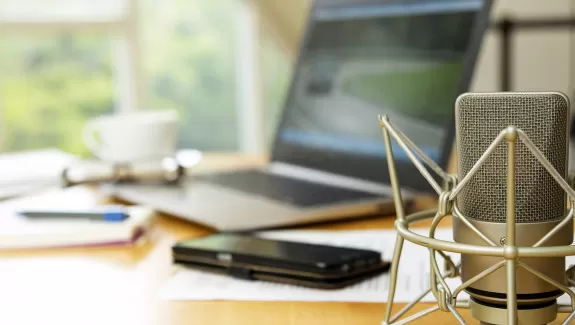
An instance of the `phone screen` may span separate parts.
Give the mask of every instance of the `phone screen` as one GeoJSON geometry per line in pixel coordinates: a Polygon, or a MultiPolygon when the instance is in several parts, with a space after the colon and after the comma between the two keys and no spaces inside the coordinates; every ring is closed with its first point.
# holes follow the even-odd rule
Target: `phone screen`
{"type": "Polygon", "coordinates": [[[289,261],[293,263],[308,264],[318,265],[320,263],[325,267],[337,265],[351,261],[361,259],[379,262],[380,258],[380,252],[358,249],[301,243],[285,241],[279,241],[252,236],[231,234],[217,234],[205,237],[182,242],[177,245],[182,248],[188,248],[219,253],[228,253],[235,256],[240,255],[264,257],[269,259],[289,261]]]}

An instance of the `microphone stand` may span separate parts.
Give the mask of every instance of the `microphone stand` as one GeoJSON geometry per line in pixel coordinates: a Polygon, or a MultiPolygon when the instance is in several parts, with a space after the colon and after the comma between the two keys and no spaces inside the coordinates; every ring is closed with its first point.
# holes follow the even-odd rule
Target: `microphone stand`
{"type": "MultiPolygon", "coordinates": [[[[575,177],[569,175],[569,182],[565,181],[526,134],[520,129],[510,126],[502,130],[465,177],[458,182],[455,175],[446,173],[396,128],[387,116],[380,116],[379,121],[382,128],[390,178],[397,215],[395,226],[397,234],[390,272],[390,281],[387,304],[382,325],[403,325],[437,311],[450,312],[460,324],[467,324],[456,308],[471,309],[481,315],[482,325],[507,318],[507,325],[518,325],[519,315],[517,296],[517,270],[521,268],[570,296],[571,305],[552,305],[541,308],[541,312],[536,319],[540,323],[549,323],[549,317],[561,313],[569,313],[562,325],[570,324],[575,318],[575,293],[565,284],[572,285],[575,268],[569,268],[566,273],[568,281],[564,284],[554,280],[520,260],[529,257],[562,257],[575,255],[575,245],[551,246],[540,247],[572,220],[575,213],[575,191],[573,187],[575,177]],[[571,204],[570,210],[564,219],[532,246],[521,246],[516,244],[515,203],[515,150],[517,141],[522,142],[567,194],[571,204]],[[474,226],[459,210],[455,201],[457,196],[495,150],[503,142],[507,142],[507,193],[506,240],[504,245],[499,245],[490,240],[485,234],[474,226]],[[430,288],[392,317],[391,313],[394,299],[400,258],[405,240],[430,250],[430,288]],[[406,215],[397,176],[391,141],[392,137],[439,196],[438,208],[406,215]],[[457,299],[458,294],[475,283],[503,267],[506,269],[506,286],[507,304],[505,309],[482,307],[472,300],[461,301],[457,299]],[[460,264],[456,265],[445,252],[473,255],[499,257],[501,260],[458,286],[453,290],[445,283],[445,278],[459,276],[460,264]],[[449,214],[461,222],[484,241],[486,245],[475,245],[435,239],[435,230],[442,219],[449,214]],[[399,319],[425,296],[432,292],[438,304],[410,316],[399,319]],[[433,219],[428,236],[417,234],[409,229],[410,224],[425,219],[433,219]],[[445,259],[447,272],[441,274],[436,258],[436,252],[445,259]],[[424,163],[443,178],[444,183],[441,187],[426,168],[424,163]]],[[[534,317],[534,314],[521,314],[525,317],[534,317]]]]}

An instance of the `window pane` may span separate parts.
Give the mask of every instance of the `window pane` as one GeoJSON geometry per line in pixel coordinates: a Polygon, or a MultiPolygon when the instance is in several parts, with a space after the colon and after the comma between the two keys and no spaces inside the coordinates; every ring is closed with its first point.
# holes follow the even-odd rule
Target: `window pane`
{"type": "Polygon", "coordinates": [[[238,149],[237,133],[235,53],[237,0],[145,0],[141,5],[141,28],[143,39],[143,56],[148,82],[150,107],[159,109],[174,108],[179,110],[182,118],[180,133],[179,146],[209,151],[226,151],[238,149]]]}
{"type": "Polygon", "coordinates": [[[17,37],[0,39],[0,72],[0,146],[0,151],[10,151],[48,147],[56,147],[72,153],[83,155],[88,153],[83,144],[80,137],[82,127],[88,118],[113,111],[113,93],[110,51],[110,46],[105,38],[73,35],[50,36],[36,38],[19,35],[17,37]]]}
{"type": "MultiPolygon", "coordinates": [[[[139,109],[153,108],[157,109],[172,108],[179,110],[182,118],[179,146],[214,151],[237,150],[236,75],[235,71],[236,49],[237,0],[144,0],[139,2],[140,32],[143,41],[141,52],[147,88],[145,106],[139,109]]],[[[23,33],[16,38],[0,38],[0,124],[0,150],[18,150],[54,146],[73,153],[87,154],[79,136],[82,126],[87,118],[113,111],[114,91],[110,35],[102,34],[98,38],[86,33],[72,35],[48,34],[40,38],[23,33]]],[[[34,8],[43,6],[34,1],[34,8]]]]}

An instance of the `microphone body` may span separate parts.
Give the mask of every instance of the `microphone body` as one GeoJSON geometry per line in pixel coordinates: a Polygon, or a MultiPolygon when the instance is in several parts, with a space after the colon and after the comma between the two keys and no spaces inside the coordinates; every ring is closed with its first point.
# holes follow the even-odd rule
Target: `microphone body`
{"type": "MultiPolygon", "coordinates": [[[[458,182],[464,178],[502,130],[510,126],[523,130],[563,178],[567,180],[570,109],[568,100],[563,94],[551,92],[532,92],[528,93],[465,93],[456,100],[456,138],[458,154],[458,182]]],[[[515,151],[515,200],[516,246],[533,246],[565,218],[567,211],[567,198],[564,191],[524,144],[518,141],[515,151]]],[[[472,225],[498,246],[505,246],[506,241],[507,177],[507,147],[503,144],[497,147],[458,195],[454,205],[462,216],[466,217],[472,225]]],[[[563,292],[534,274],[522,268],[516,270],[517,288],[517,308],[533,314],[534,323],[544,324],[555,319],[557,312],[556,300],[563,292]]],[[[505,311],[507,301],[506,286],[506,268],[501,268],[466,288],[471,297],[470,308],[473,316],[485,323],[506,324],[505,318],[499,319],[501,310],[505,311]]],[[[560,283],[565,283],[565,257],[552,257],[540,258],[520,258],[524,263],[546,276],[560,283]]],[[[477,255],[461,254],[461,278],[464,283],[499,262],[501,258],[477,255]]],[[[453,218],[453,233],[455,241],[462,244],[486,245],[485,241],[458,218],[453,218]]],[[[573,225],[571,220],[541,246],[553,246],[570,245],[573,241],[573,225]]]]}

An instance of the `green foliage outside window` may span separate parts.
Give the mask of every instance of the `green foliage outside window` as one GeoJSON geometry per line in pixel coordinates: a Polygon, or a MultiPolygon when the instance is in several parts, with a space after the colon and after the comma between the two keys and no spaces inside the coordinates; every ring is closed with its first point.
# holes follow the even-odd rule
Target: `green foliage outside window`
{"type": "MultiPolygon", "coordinates": [[[[140,26],[146,106],[140,109],[178,109],[181,117],[179,147],[213,151],[237,150],[239,146],[237,138],[238,127],[236,85],[238,81],[235,64],[237,52],[237,18],[238,2],[234,0],[143,0],[140,6],[140,26]]],[[[53,147],[77,154],[90,155],[81,140],[81,129],[89,118],[114,112],[116,106],[113,73],[113,44],[107,35],[78,33],[30,35],[24,33],[0,38],[0,152],[53,147]]],[[[281,108],[291,66],[282,53],[272,41],[267,41],[262,49],[268,127],[268,136],[272,135],[281,108]]]]}
{"type": "Polygon", "coordinates": [[[62,149],[79,154],[87,153],[80,139],[81,129],[87,118],[113,111],[113,103],[111,69],[108,43],[99,38],[87,37],[79,38],[66,35],[55,38],[46,37],[31,39],[18,37],[0,40],[2,51],[0,51],[0,106],[1,112],[0,143],[2,151],[11,151],[56,146],[62,149]]]}

